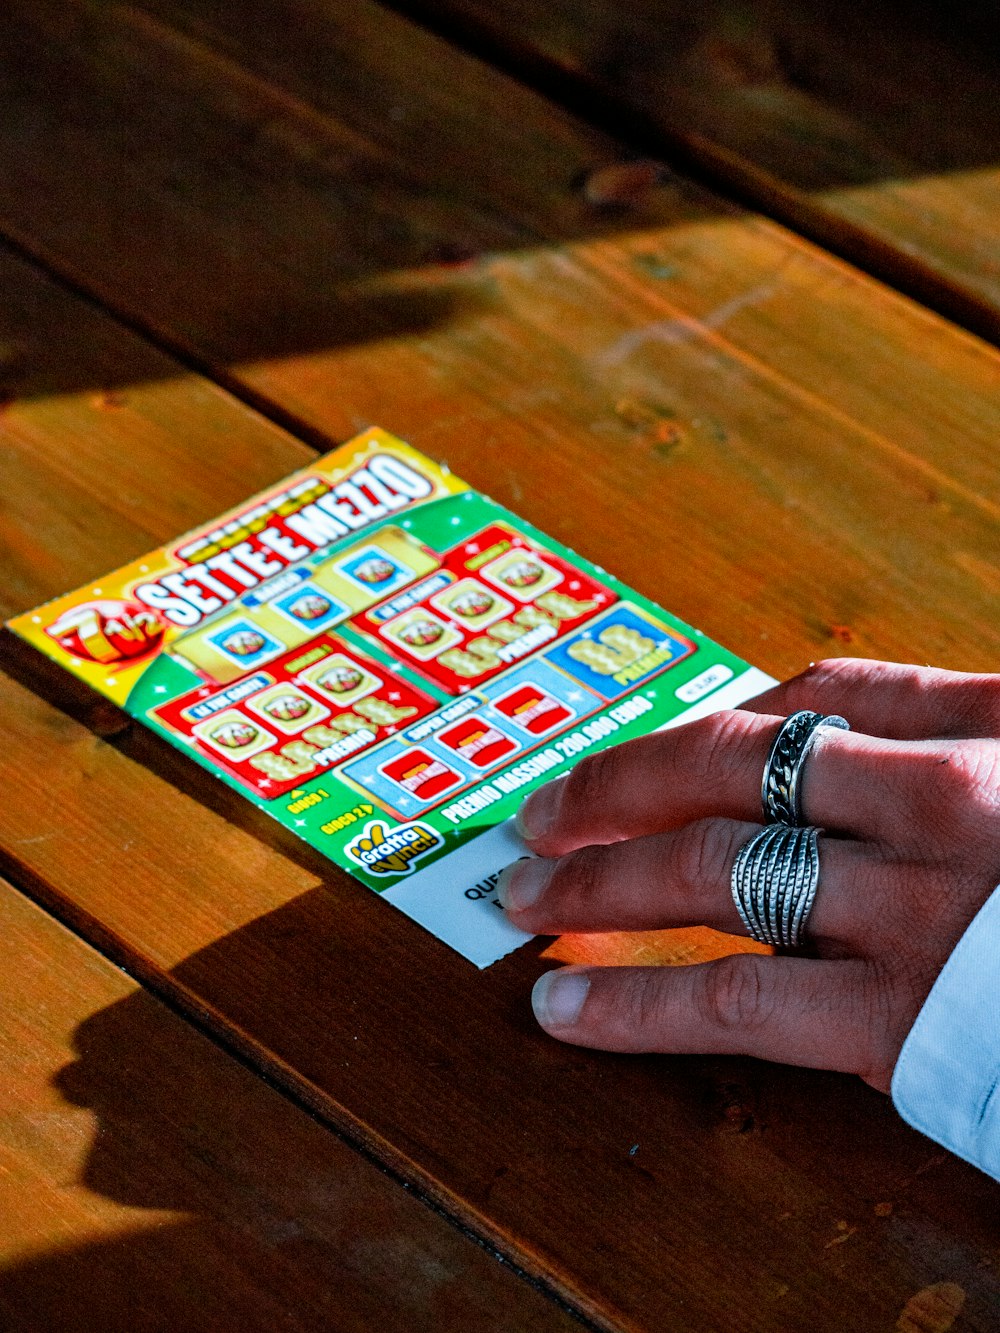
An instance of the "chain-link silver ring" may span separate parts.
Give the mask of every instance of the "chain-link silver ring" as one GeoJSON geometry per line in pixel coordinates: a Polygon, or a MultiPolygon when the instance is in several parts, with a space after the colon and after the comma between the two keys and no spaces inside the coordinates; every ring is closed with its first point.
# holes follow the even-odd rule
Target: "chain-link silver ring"
{"type": "Polygon", "coordinates": [[[826,727],[849,730],[851,725],[840,715],[824,715],[807,710],[800,710],[787,717],[775,737],[764,768],[761,791],[764,823],[802,827],[803,821],[801,802],[801,777],[806,759],[820,729],[826,727]]]}

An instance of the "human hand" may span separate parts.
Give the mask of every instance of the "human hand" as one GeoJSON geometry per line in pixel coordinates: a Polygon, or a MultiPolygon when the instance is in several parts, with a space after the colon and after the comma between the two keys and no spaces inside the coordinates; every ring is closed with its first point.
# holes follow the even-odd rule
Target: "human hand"
{"type": "Polygon", "coordinates": [[[696,924],[746,935],[729,886],[734,856],[761,826],[760,785],[769,748],[784,717],[800,708],[845,716],[854,730],[821,729],[801,778],[804,817],[821,828],[819,889],[806,931],[810,956],[736,954],[711,963],[671,968],[565,968],[542,975],[532,995],[537,1019],[552,1036],[573,1044],[629,1052],[732,1053],[852,1073],[886,1092],[904,1039],[951,950],[1000,879],[1000,675],[974,675],[853,659],[821,662],[743,706],[598,752],[527,798],[518,814],[519,829],[538,858],[518,861],[501,876],[499,896],[515,925],[534,933],[644,930],[696,924]]]}

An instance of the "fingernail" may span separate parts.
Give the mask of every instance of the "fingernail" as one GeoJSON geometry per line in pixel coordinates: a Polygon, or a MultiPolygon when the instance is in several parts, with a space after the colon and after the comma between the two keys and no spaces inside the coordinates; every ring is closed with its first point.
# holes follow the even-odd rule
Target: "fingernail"
{"type": "Polygon", "coordinates": [[[498,899],[504,909],[523,910],[533,905],[541,895],[552,875],[555,861],[532,857],[520,860],[505,868],[500,874],[496,888],[498,899]]]}
{"type": "Polygon", "coordinates": [[[554,970],[543,974],[536,982],[532,994],[532,1007],[537,1020],[545,1029],[571,1027],[577,1020],[590,987],[590,981],[586,973],[567,970],[554,970]]]}
{"type": "Polygon", "coordinates": [[[515,826],[519,834],[528,841],[541,837],[548,832],[555,822],[564,791],[564,778],[559,778],[544,785],[529,795],[521,804],[515,816],[515,826]]]}

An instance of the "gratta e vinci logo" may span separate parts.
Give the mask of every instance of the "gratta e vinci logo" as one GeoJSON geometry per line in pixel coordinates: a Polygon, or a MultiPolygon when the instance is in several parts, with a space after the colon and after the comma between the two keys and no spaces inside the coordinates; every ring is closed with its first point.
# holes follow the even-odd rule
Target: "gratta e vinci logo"
{"type": "Polygon", "coordinates": [[[373,820],[366,825],[364,830],[345,847],[346,854],[367,871],[375,875],[397,876],[410,874],[417,862],[431,852],[444,845],[444,839],[430,826],[418,821],[392,827],[383,820],[373,820]]]}

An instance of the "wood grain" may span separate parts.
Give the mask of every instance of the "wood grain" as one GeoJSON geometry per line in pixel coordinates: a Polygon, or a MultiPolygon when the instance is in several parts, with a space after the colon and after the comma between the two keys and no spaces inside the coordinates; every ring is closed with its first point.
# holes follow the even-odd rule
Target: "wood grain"
{"type": "Polygon", "coordinates": [[[262,830],[244,831],[192,781],[188,795],[8,681],[0,694],[6,772],[19,774],[18,794],[0,812],[4,861],[41,898],[269,1074],[528,1268],[546,1278],[603,1327],[650,1330],[842,1330],[845,1310],[866,1327],[888,1326],[912,1294],[946,1275],[968,1292],[968,1328],[993,1329],[1000,1287],[989,1261],[998,1244],[995,1184],[905,1128],[885,1099],[851,1079],[733,1060],[630,1058],[576,1051],[547,1040],[531,1021],[526,995],[540,965],[536,944],[481,974],[345,875],[312,859],[269,848],[262,830]]]}
{"type": "MultiPolygon", "coordinates": [[[[403,21],[356,0],[333,9],[314,0],[272,0],[246,10],[223,53],[127,7],[17,0],[0,15],[3,49],[19,55],[6,78],[8,109],[0,142],[0,224],[124,311],[317,440],[340,440],[371,422],[393,428],[473,482],[764,667],[784,676],[816,657],[844,651],[987,669],[997,660],[995,441],[1000,363],[991,350],[771,225],[673,178],[611,221],[574,186],[582,173],[622,156],[622,148],[403,21]],[[651,515],[659,531],[695,558],[649,560],[651,515]],[[148,68],[157,69],[157,98],[144,95],[148,68]]],[[[124,365],[112,391],[130,381],[124,365]]]]}
{"type": "Polygon", "coordinates": [[[367,1333],[381,1324],[412,1330],[572,1329],[580,1325],[156,1000],[6,884],[0,881],[0,936],[4,943],[0,983],[0,1058],[4,1071],[0,1133],[0,1324],[7,1333],[184,1330],[333,1328],[367,1333]]]}
{"type": "MultiPolygon", "coordinates": [[[[247,7],[237,33],[182,34],[130,7],[14,0],[0,16],[11,65],[0,145],[0,221],[25,247],[318,442],[378,420],[765,667],[782,673],[835,648],[986,667],[996,661],[996,353],[777,229],[671,177],[613,219],[587,202],[579,177],[622,158],[622,147],[372,5],[247,7]]],[[[852,1081],[736,1061],[629,1059],[558,1048],[534,1028],[526,1001],[541,942],[480,974],[362,887],[294,845],[138,728],[105,742],[44,699],[27,663],[0,690],[0,861],[20,884],[531,1271],[545,1277],[603,1328],[839,1332],[847,1318],[889,1328],[913,1293],[945,1280],[967,1290],[966,1327],[988,1329],[998,1293],[990,1261],[998,1245],[994,1186],[905,1129],[884,1100],[852,1081]]],[[[11,609],[22,609],[176,533],[175,491],[194,521],[302,458],[301,446],[9,258],[0,259],[10,324],[34,333],[25,361],[9,368],[3,564],[18,572],[11,609]]]]}
{"type": "MultiPolygon", "coordinates": [[[[643,0],[623,7],[598,0],[494,6],[482,0],[395,0],[394,6],[481,52],[563,103],[629,137],[639,152],[666,152],[801,231],[996,342],[1000,336],[1000,229],[1000,129],[995,115],[1000,34],[995,7],[964,4],[946,10],[925,0],[890,0],[875,7],[857,0],[821,5],[811,0],[714,0],[694,6],[643,0]]],[[[185,9],[205,10],[205,0],[185,0],[185,9]]]]}
{"type": "MultiPolygon", "coordinates": [[[[944,1279],[967,1290],[966,1327],[986,1329],[1000,1292],[988,1260],[998,1245],[994,1185],[906,1129],[885,1101],[853,1080],[738,1061],[633,1059],[572,1050],[545,1039],[531,1020],[527,998],[544,940],[481,973],[322,859],[279,837],[277,828],[138,727],[103,741],[22,683],[4,677],[0,689],[0,865],[25,888],[311,1107],[562,1294],[603,1329],[841,1331],[845,1314],[887,1328],[915,1292],[944,1279]]],[[[13,259],[2,268],[4,291],[23,290],[8,308],[34,311],[36,343],[83,377],[87,355],[98,383],[106,365],[143,366],[143,385],[123,391],[132,424],[92,454],[64,449],[102,411],[88,394],[73,403],[50,391],[8,405],[14,486],[4,492],[6,508],[37,558],[20,562],[23,594],[41,600],[72,572],[72,550],[47,556],[50,508],[71,512],[78,529],[117,552],[126,478],[147,470],[141,519],[127,540],[166,538],[176,516],[151,501],[176,485],[208,513],[222,502],[220,480],[253,458],[257,428],[280,456],[282,435],[217,390],[205,390],[206,434],[189,403],[198,383],[13,259]],[[186,428],[162,451],[154,421],[171,419],[171,397],[186,428]],[[197,479],[207,458],[211,463],[200,498],[197,479]]],[[[608,492],[605,509],[584,510],[609,541],[644,474],[637,468],[608,492]]],[[[673,558],[644,539],[649,576],[659,578],[673,558]]],[[[301,446],[288,440],[290,467],[301,459],[301,446]]],[[[100,553],[81,542],[81,564],[100,553]]],[[[12,661],[36,691],[41,681],[12,661]]]]}
{"type": "Polygon", "coordinates": [[[0,322],[0,502],[3,525],[3,555],[0,570],[0,617],[6,618],[60,591],[97,576],[157,544],[168,529],[179,535],[306,463],[315,453],[199,375],[188,372],[84,301],[72,299],[33,267],[0,246],[0,285],[4,296],[0,322]]]}

